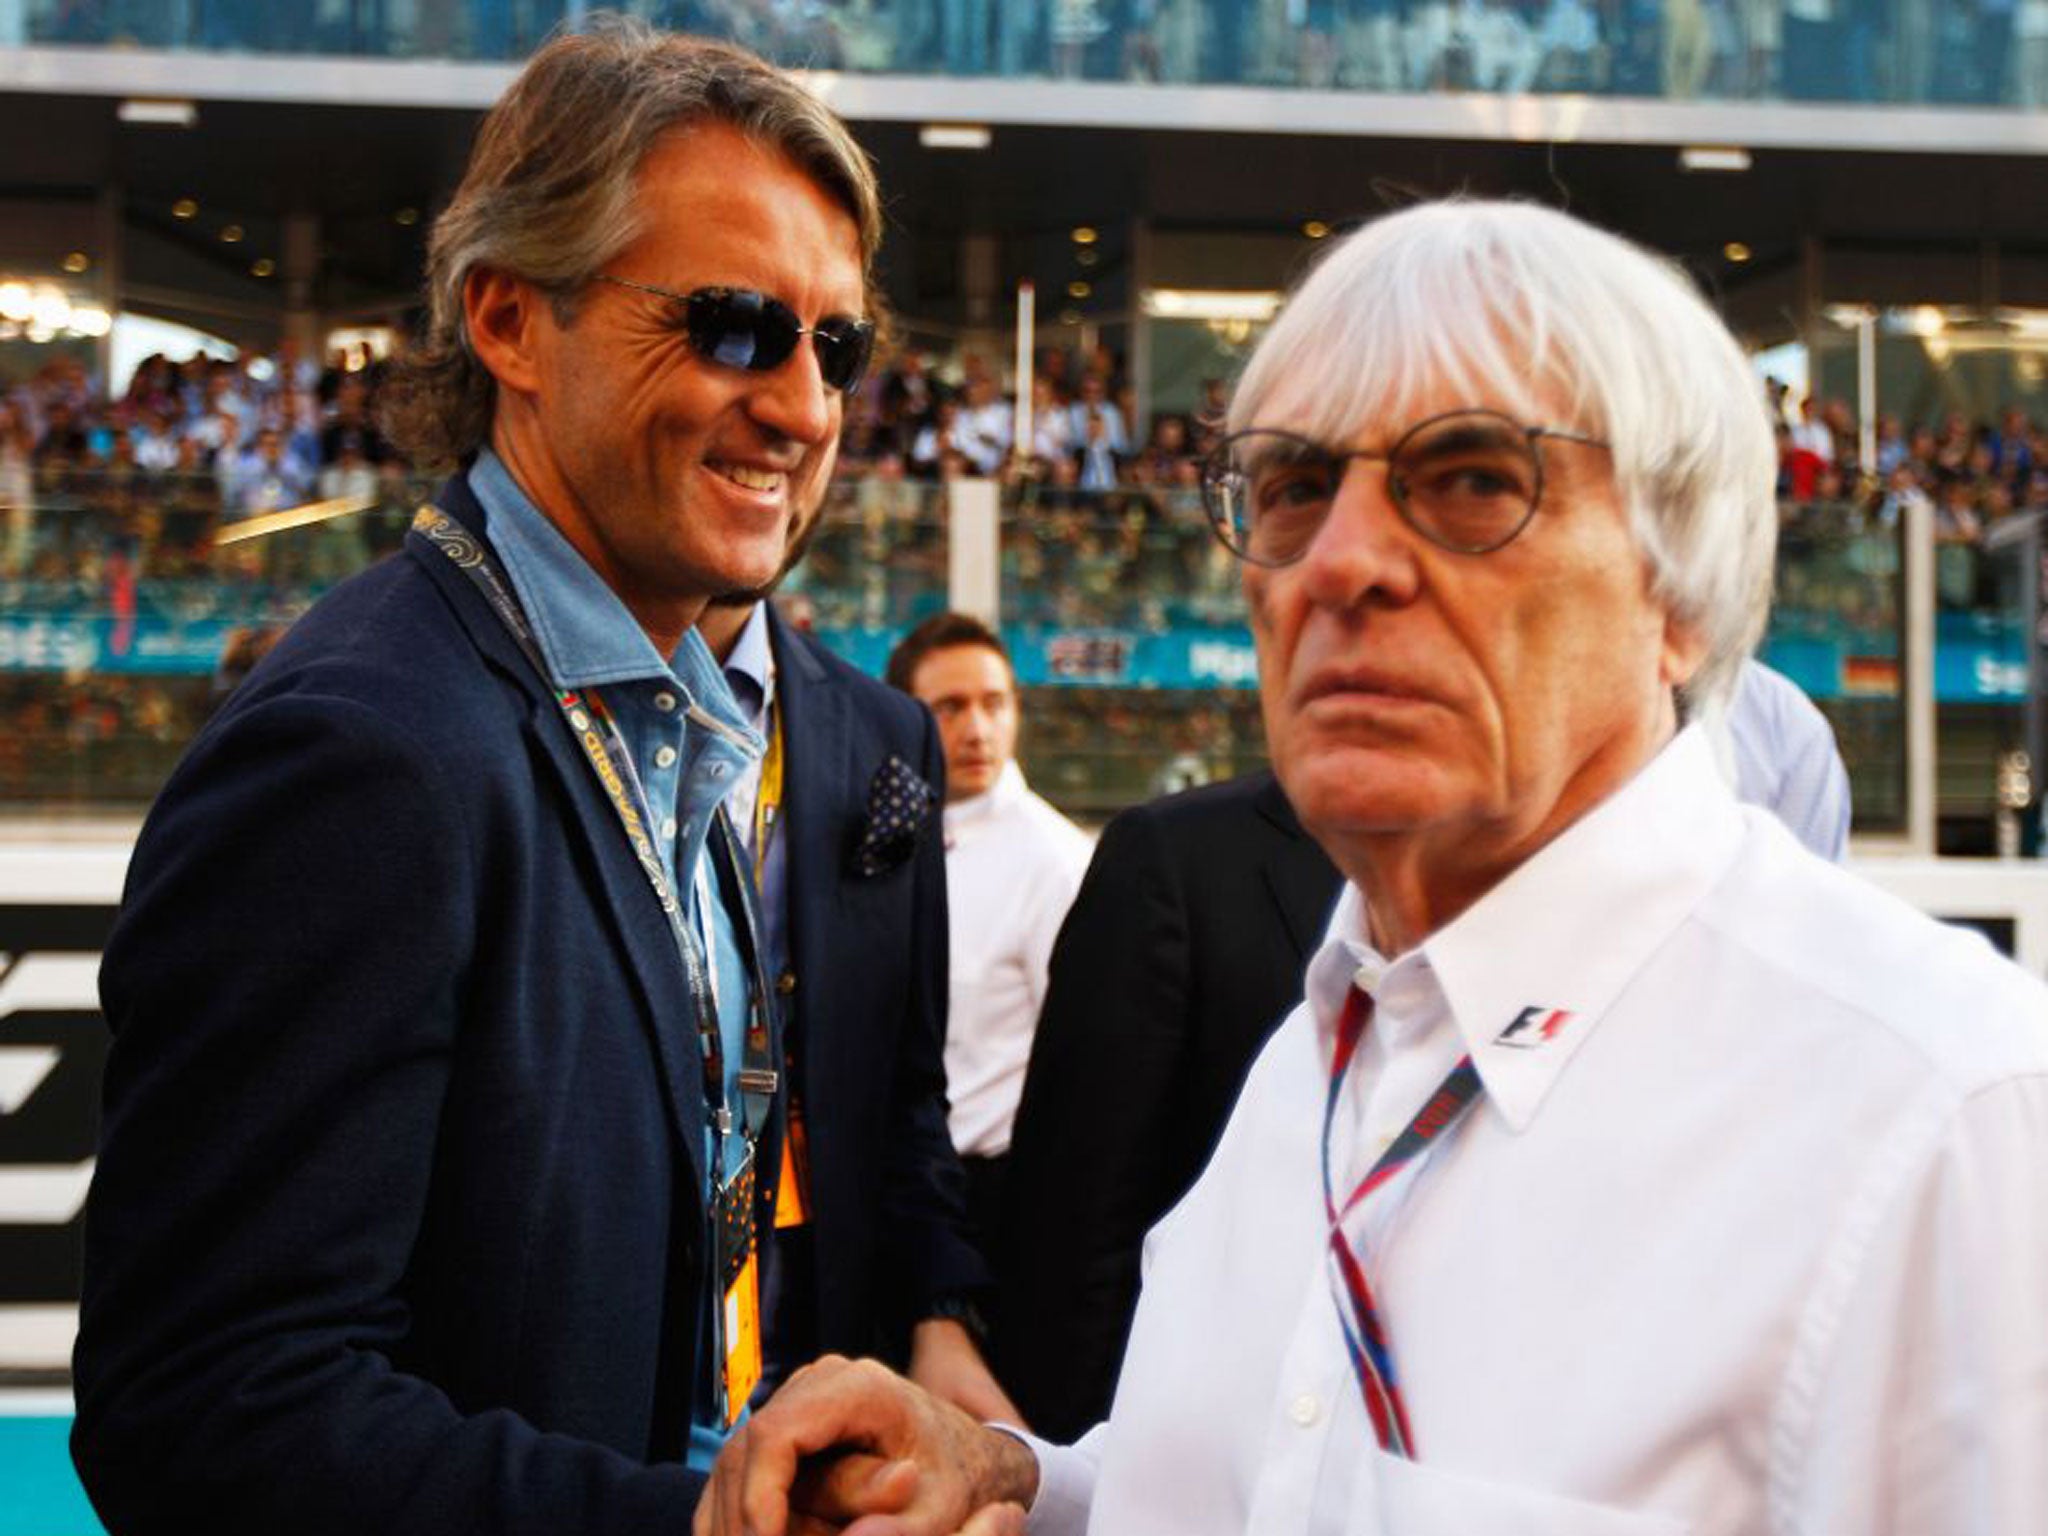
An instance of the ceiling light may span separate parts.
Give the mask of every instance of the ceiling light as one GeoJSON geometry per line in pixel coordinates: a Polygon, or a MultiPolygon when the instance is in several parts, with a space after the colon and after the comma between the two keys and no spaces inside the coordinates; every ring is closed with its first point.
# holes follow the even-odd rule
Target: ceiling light
{"type": "Polygon", "coordinates": [[[79,335],[91,338],[104,337],[111,331],[112,318],[106,310],[96,307],[87,307],[74,310],[70,319],[70,328],[79,335]]]}
{"type": "Polygon", "coordinates": [[[1098,232],[1094,227],[1084,225],[1075,227],[1071,233],[1071,240],[1078,245],[1093,245],[1098,239],[1098,232]]]}
{"type": "Polygon", "coordinates": [[[1261,323],[1270,320],[1280,307],[1282,294],[1268,290],[1204,290],[1152,289],[1143,294],[1143,308],[1148,315],[1161,318],[1213,321],[1247,321],[1261,323]]]}
{"type": "Polygon", "coordinates": [[[90,265],[90,259],[84,251],[72,251],[64,257],[61,264],[63,270],[67,273],[76,275],[86,272],[90,265]]]}
{"type": "Polygon", "coordinates": [[[410,207],[404,207],[397,210],[394,215],[394,222],[401,227],[411,227],[417,224],[420,216],[418,208],[410,207]]]}
{"type": "Polygon", "coordinates": [[[921,126],[918,137],[922,146],[929,149],[968,150],[986,150],[992,141],[992,131],[984,125],[932,123],[921,126]]]}
{"type": "Polygon", "coordinates": [[[174,202],[170,209],[175,219],[188,220],[194,218],[199,211],[198,201],[189,197],[183,197],[174,202]]]}
{"type": "Polygon", "coordinates": [[[220,238],[223,242],[232,244],[241,242],[245,236],[245,229],[240,224],[229,224],[220,231],[220,238]]]}
{"type": "Polygon", "coordinates": [[[1746,149],[1734,146],[1686,146],[1679,151],[1679,164],[1681,169],[1688,172],[1743,172],[1751,169],[1752,157],[1746,149]]]}
{"type": "Polygon", "coordinates": [[[1083,267],[1092,267],[1099,262],[1099,253],[1093,249],[1084,247],[1075,253],[1076,264],[1083,267]]]}
{"type": "Polygon", "coordinates": [[[193,128],[198,118],[196,104],[189,100],[131,98],[121,102],[117,109],[117,117],[120,122],[136,125],[193,128]]]}
{"type": "Polygon", "coordinates": [[[31,291],[26,284],[18,281],[0,282],[0,318],[10,322],[20,323],[28,320],[33,312],[33,301],[31,291]]]}
{"type": "Polygon", "coordinates": [[[1323,221],[1311,219],[1305,222],[1301,227],[1302,234],[1310,240],[1320,240],[1326,238],[1331,232],[1329,225],[1323,221]]]}
{"type": "Polygon", "coordinates": [[[275,273],[276,267],[274,260],[268,257],[262,257],[253,262],[250,269],[252,275],[260,279],[270,277],[275,273]]]}
{"type": "Polygon", "coordinates": [[[30,313],[32,328],[54,333],[67,327],[72,317],[72,308],[68,299],[63,293],[53,289],[46,289],[33,296],[30,313]]]}
{"type": "Polygon", "coordinates": [[[1752,249],[1746,244],[1739,241],[1730,241],[1723,246],[1723,255],[1731,263],[1739,264],[1748,262],[1752,257],[1752,249]]]}
{"type": "Polygon", "coordinates": [[[1058,319],[1059,323],[1064,326],[1076,326],[1082,323],[1083,317],[1080,311],[1069,307],[1060,311],[1058,319]]]}
{"type": "Polygon", "coordinates": [[[1067,293],[1069,297],[1077,300],[1089,298],[1092,293],[1092,287],[1088,282],[1081,280],[1074,280],[1067,285],[1067,293]]]}

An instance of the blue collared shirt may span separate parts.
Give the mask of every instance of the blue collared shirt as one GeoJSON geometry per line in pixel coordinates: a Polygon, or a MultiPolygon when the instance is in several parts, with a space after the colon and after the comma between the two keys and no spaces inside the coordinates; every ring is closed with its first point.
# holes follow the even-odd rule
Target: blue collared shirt
{"type": "MultiPolygon", "coordinates": [[[[536,638],[550,687],[599,694],[620,731],[643,792],[648,823],[672,886],[709,957],[724,1057],[726,1103],[739,1118],[738,1082],[750,998],[746,967],[733,915],[717,894],[716,878],[706,854],[711,821],[726,794],[761,757],[764,745],[741,711],[714,656],[694,628],[688,629],[673,655],[665,660],[622,602],[515,482],[502,460],[486,449],[470,469],[469,484],[489,517],[490,539],[536,638]]],[[[692,1432],[691,1465],[707,1466],[723,1437],[700,1417],[692,1432]]],[[[742,1154],[741,1137],[730,1136],[722,1176],[736,1173],[742,1154]]],[[[707,1131],[706,1166],[714,1139],[707,1131]]]]}
{"type": "MultiPolygon", "coordinates": [[[[755,845],[761,819],[757,815],[762,778],[758,763],[744,774],[729,803],[729,813],[759,871],[763,939],[770,976],[780,976],[788,967],[786,885],[787,858],[786,834],[779,824],[784,807],[778,804],[768,826],[765,850],[755,845]]],[[[724,664],[724,674],[750,726],[765,739],[771,722],[770,711],[782,709],[777,696],[777,677],[765,602],[756,604],[724,664]]],[[[785,740],[783,800],[787,798],[788,753],[785,740]]]]}

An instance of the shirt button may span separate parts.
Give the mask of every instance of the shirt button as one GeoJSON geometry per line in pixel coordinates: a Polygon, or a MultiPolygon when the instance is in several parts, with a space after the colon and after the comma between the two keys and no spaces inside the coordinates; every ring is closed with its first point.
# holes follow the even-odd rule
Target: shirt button
{"type": "Polygon", "coordinates": [[[1359,965],[1354,973],[1353,982],[1354,986],[1370,994],[1376,991],[1386,975],[1386,966],[1378,960],[1367,960],[1359,965]]]}
{"type": "Polygon", "coordinates": [[[1305,1393],[1294,1398],[1289,1407],[1289,1416],[1296,1425],[1305,1428],[1313,1426],[1321,1415],[1321,1405],[1315,1394],[1305,1393]]]}
{"type": "Polygon", "coordinates": [[[657,750],[654,759],[657,767],[667,769],[676,762],[678,754],[672,746],[664,745],[657,750]]]}
{"type": "Polygon", "coordinates": [[[655,708],[664,713],[674,712],[678,705],[678,701],[675,695],[666,691],[655,693],[653,700],[655,708]]]}
{"type": "Polygon", "coordinates": [[[678,826],[677,822],[673,817],[664,819],[661,826],[661,832],[664,839],[673,840],[677,834],[678,826]]]}

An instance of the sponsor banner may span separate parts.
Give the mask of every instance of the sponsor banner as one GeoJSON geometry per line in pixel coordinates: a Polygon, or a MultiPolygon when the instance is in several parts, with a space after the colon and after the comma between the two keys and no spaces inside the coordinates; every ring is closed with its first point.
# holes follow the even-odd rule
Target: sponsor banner
{"type": "MultiPolygon", "coordinates": [[[[1182,689],[1255,688],[1257,656],[1243,628],[1182,627],[1162,632],[1113,628],[1053,630],[1017,625],[1003,629],[1021,684],[1182,689]]],[[[0,616],[0,673],[211,675],[237,620],[211,619],[180,621],[146,614],[128,620],[104,615],[13,614],[0,616]]],[[[2022,622],[1988,614],[1941,614],[1936,643],[1936,698],[1942,703],[2021,703],[2027,691],[2027,634],[2022,622]]],[[[1848,633],[1839,636],[1775,635],[1765,642],[1764,658],[1817,699],[1898,697],[1900,685],[1899,659],[1892,638],[1848,633]]],[[[819,639],[869,674],[880,676],[902,627],[821,629],[819,639]]]]}
{"type": "MultiPolygon", "coordinates": [[[[2023,705],[2029,688],[2026,626],[2016,617],[1954,612],[1937,615],[1934,690],[1937,703],[2023,705]]],[[[1900,655],[1891,638],[1847,633],[1831,636],[1775,634],[1766,639],[1761,657],[1790,678],[1814,699],[1899,699],[1903,685],[1900,655]]]]}
{"type": "Polygon", "coordinates": [[[105,615],[0,614],[0,672],[49,672],[66,673],[211,675],[234,623],[221,619],[174,621],[155,616],[124,618],[105,615]]]}

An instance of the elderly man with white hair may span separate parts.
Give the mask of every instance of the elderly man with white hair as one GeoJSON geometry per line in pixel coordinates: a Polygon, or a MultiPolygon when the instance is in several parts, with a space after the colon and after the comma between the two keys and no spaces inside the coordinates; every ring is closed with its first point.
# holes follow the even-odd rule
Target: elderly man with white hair
{"type": "Polygon", "coordinates": [[[794,1382],[721,1459],[697,1528],[778,1534],[811,1517],[880,1512],[868,1531],[1029,1530],[1107,1536],[1654,1536],[1872,1532],[1981,1536],[2048,1531],[2048,995],[1970,934],[1944,928],[1807,852],[1769,815],[1737,805],[1692,714],[1730,687],[1763,622],[1773,559],[1772,438],[1739,348],[1682,276],[1620,240],[1536,207],[1459,203],[1411,208],[1362,229],[1320,265],[1258,348],[1205,481],[1218,533],[1244,562],[1273,763],[1295,809],[1348,880],[1299,1007],[1267,1044],[1202,1180],[1149,1237],[1144,1289],[1110,1420],[1070,1449],[977,1425],[867,1364],[828,1363],[794,1382]]]}

